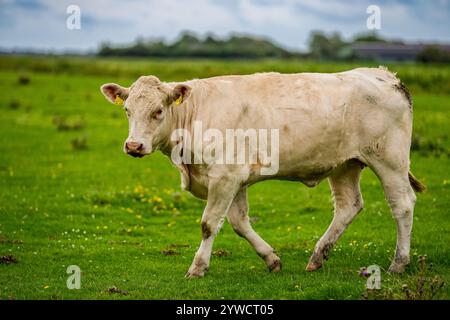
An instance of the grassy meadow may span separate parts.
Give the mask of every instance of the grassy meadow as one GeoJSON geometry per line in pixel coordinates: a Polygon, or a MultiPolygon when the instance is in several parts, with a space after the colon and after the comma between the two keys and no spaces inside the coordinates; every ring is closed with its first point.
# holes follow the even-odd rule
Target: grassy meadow
{"type": "Polygon", "coordinates": [[[197,60],[190,61],[39,57],[0,57],[1,116],[0,127],[0,299],[358,299],[369,298],[392,299],[448,299],[450,291],[450,131],[450,65],[388,64],[390,70],[396,71],[412,92],[414,101],[414,133],[411,171],[428,186],[427,192],[418,196],[414,219],[411,264],[404,275],[390,275],[386,272],[395,249],[396,227],[377,178],[369,169],[363,171],[362,186],[365,208],[341,238],[322,269],[312,273],[303,270],[315,244],[332,220],[332,201],[327,181],[310,190],[300,183],[268,181],[249,188],[250,214],[255,229],[281,256],[283,267],[282,273],[272,274],[246,241],[236,235],[226,222],[216,239],[209,273],[202,279],[183,279],[201,240],[200,220],[204,203],[180,189],[179,172],[159,153],[140,159],[127,156],[122,152],[122,144],[127,135],[128,126],[123,109],[108,103],[98,89],[106,81],[129,85],[140,75],[153,74],[165,81],[177,81],[223,74],[240,74],[267,71],[294,72],[333,72],[374,63],[321,63],[305,61],[219,61],[197,60]],[[366,278],[359,276],[359,269],[377,263],[382,269],[382,290],[369,293],[365,288],[366,278]],[[82,269],[81,290],[69,290],[66,286],[68,265],[77,265],[82,269]]]}

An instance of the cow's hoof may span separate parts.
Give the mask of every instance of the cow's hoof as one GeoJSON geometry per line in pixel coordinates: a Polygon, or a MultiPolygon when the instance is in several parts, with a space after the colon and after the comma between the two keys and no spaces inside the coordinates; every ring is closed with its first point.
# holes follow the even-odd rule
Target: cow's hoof
{"type": "Polygon", "coordinates": [[[202,260],[194,260],[185,276],[185,278],[200,278],[204,276],[205,272],[207,272],[209,269],[208,264],[206,263],[202,260]]]}
{"type": "Polygon", "coordinates": [[[188,271],[185,276],[185,278],[190,279],[200,278],[204,277],[204,272],[194,272],[188,271]]]}
{"type": "Polygon", "coordinates": [[[270,272],[280,272],[282,268],[281,259],[273,252],[264,257],[267,267],[270,272]]]}
{"type": "Polygon", "coordinates": [[[321,263],[313,262],[309,262],[307,266],[306,267],[306,271],[310,272],[315,271],[321,268],[322,266],[322,264],[321,263]]]}
{"type": "Polygon", "coordinates": [[[270,272],[280,272],[282,268],[282,264],[280,259],[278,258],[268,265],[268,268],[270,272]]]}
{"type": "Polygon", "coordinates": [[[187,279],[195,279],[202,278],[206,275],[205,274],[204,272],[200,273],[195,273],[187,272],[185,276],[183,276],[187,279]]]}
{"type": "Polygon", "coordinates": [[[406,268],[407,264],[402,264],[392,263],[388,270],[389,273],[394,274],[399,274],[404,272],[406,268]]]}

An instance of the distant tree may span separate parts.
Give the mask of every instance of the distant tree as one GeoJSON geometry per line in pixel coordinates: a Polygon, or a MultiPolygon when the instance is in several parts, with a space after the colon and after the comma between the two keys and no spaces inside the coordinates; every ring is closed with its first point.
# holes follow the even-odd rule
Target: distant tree
{"type": "Polygon", "coordinates": [[[365,42],[376,42],[380,43],[399,44],[403,44],[405,43],[401,40],[395,39],[386,39],[381,36],[375,31],[369,31],[371,32],[361,33],[357,34],[353,39],[352,43],[365,42]]]}
{"type": "Polygon", "coordinates": [[[149,56],[158,57],[200,57],[223,58],[271,58],[290,57],[298,55],[298,53],[294,53],[277,46],[267,39],[249,36],[233,35],[226,39],[218,39],[212,34],[208,34],[203,40],[195,34],[189,31],[185,31],[180,34],[179,39],[168,45],[161,41],[146,41],[142,38],[138,38],[132,45],[124,46],[112,46],[106,43],[102,45],[98,53],[99,55],[108,56],[149,56]]]}
{"type": "Polygon", "coordinates": [[[98,52],[98,55],[105,56],[107,56],[111,54],[113,50],[111,47],[111,44],[108,42],[103,42],[100,44],[100,48],[98,52]]]}
{"type": "Polygon", "coordinates": [[[309,43],[309,48],[311,56],[315,58],[326,59],[337,59],[339,58],[338,54],[347,44],[341,37],[340,33],[336,32],[332,33],[328,35],[321,31],[313,31],[310,36],[309,43]]]}
{"type": "Polygon", "coordinates": [[[382,43],[388,42],[383,38],[375,31],[370,31],[372,32],[361,33],[356,35],[353,40],[354,43],[359,42],[384,42],[382,43]]]}
{"type": "Polygon", "coordinates": [[[436,46],[428,46],[425,48],[418,54],[417,59],[418,61],[428,63],[437,62],[441,62],[446,63],[450,62],[450,52],[443,50],[436,46]]]}

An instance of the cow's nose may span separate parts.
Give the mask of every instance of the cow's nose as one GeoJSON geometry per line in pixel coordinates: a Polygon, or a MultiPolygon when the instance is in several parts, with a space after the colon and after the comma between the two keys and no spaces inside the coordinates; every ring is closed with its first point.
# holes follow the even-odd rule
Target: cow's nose
{"type": "Polygon", "coordinates": [[[143,149],[143,145],[142,143],[134,142],[126,142],[125,146],[127,153],[132,154],[139,154],[143,149]]]}

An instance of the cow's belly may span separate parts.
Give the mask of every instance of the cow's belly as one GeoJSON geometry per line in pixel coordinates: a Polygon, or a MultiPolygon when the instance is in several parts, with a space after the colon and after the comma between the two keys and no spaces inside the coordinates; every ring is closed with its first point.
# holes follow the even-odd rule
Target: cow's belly
{"type": "MultiPolygon", "coordinates": [[[[351,159],[360,159],[359,146],[359,141],[354,139],[345,139],[339,131],[334,134],[331,130],[329,135],[324,135],[319,139],[317,134],[315,140],[308,134],[299,133],[292,136],[280,136],[278,170],[273,174],[269,176],[263,175],[260,166],[250,166],[251,172],[249,180],[251,185],[252,184],[262,180],[282,180],[297,181],[301,182],[309,187],[313,187],[319,184],[322,180],[327,178],[334,170],[345,162],[351,159]]],[[[305,132],[314,132],[313,128],[311,130],[305,132]]],[[[273,162],[269,166],[274,167],[273,162]]],[[[277,161],[272,157],[272,161],[277,161]]]]}
{"type": "Polygon", "coordinates": [[[260,170],[254,170],[250,173],[248,184],[253,184],[260,181],[267,180],[283,180],[300,182],[309,187],[314,187],[329,176],[335,169],[345,162],[345,160],[340,161],[331,161],[310,163],[300,162],[285,164],[280,161],[278,172],[272,175],[261,175],[260,170]]]}
{"type": "Polygon", "coordinates": [[[301,182],[309,187],[314,187],[319,184],[322,180],[326,178],[341,164],[337,162],[327,163],[318,163],[308,166],[304,164],[291,169],[283,168],[281,164],[280,172],[271,179],[297,181],[301,182]]]}

